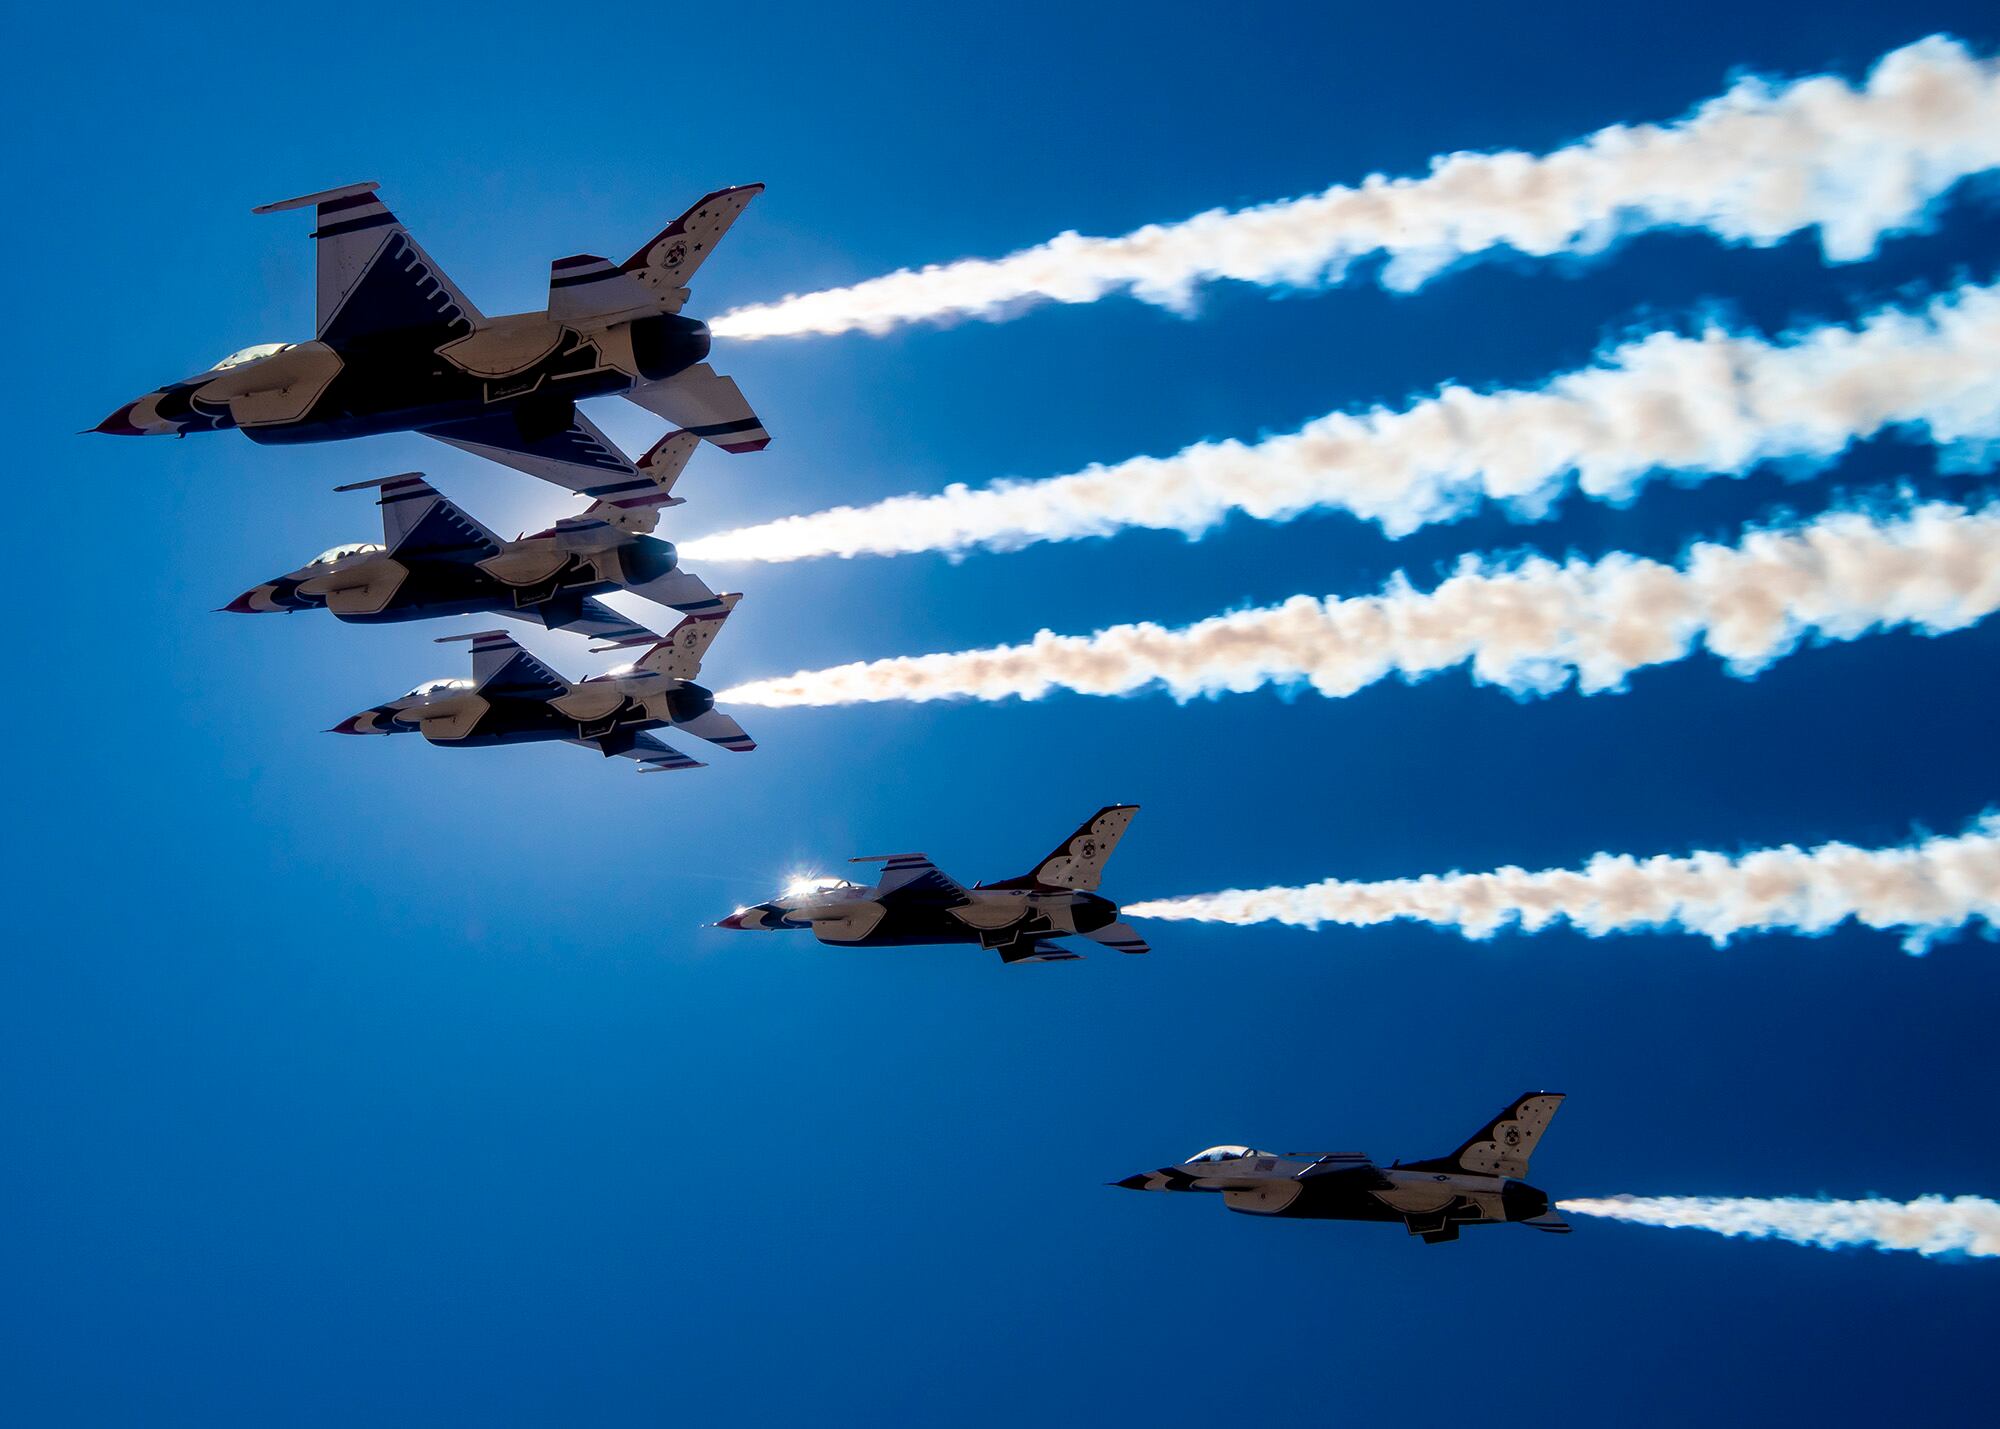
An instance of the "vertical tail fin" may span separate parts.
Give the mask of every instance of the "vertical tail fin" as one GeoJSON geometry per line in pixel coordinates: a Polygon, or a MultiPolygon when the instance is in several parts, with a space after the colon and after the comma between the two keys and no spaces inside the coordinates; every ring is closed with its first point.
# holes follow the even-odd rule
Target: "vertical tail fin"
{"type": "Polygon", "coordinates": [[[1565,1095],[1543,1092],[1522,1094],[1449,1156],[1404,1164],[1409,1169],[1467,1173],[1519,1179],[1527,1175],[1531,1155],[1563,1100],[1565,1095]]]}
{"type": "Polygon", "coordinates": [[[1035,867],[1029,877],[1035,883],[1083,891],[1093,891],[1098,888],[1104,866],[1138,810],[1138,805],[1109,805],[1099,810],[1035,867]]]}
{"type": "Polygon", "coordinates": [[[634,465],[645,480],[618,483],[615,491],[598,497],[580,516],[569,520],[579,523],[601,522],[621,530],[648,534],[656,528],[661,510],[685,503],[671,493],[700,439],[691,432],[675,431],[662,438],[634,465]]]}
{"type": "Polygon", "coordinates": [[[720,596],[721,608],[714,612],[687,615],[664,638],[636,662],[640,667],[673,679],[692,680],[699,674],[703,658],[727,618],[741,598],[740,592],[720,596]]]}
{"type": "Polygon", "coordinates": [[[663,308],[677,312],[685,301],[687,283],[754,197],[763,192],[763,183],[730,187],[707,194],[630,257],[617,271],[632,276],[654,293],[663,308]]]}
{"type": "Polygon", "coordinates": [[[664,493],[670,495],[675,484],[685,469],[700,440],[695,433],[676,429],[660,439],[636,464],[641,472],[649,476],[664,493]]]}

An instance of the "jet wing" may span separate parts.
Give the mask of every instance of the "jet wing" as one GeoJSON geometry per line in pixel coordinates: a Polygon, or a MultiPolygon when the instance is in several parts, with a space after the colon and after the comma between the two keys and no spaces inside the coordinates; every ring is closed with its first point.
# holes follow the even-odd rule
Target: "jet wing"
{"type": "Polygon", "coordinates": [[[849,861],[856,863],[880,862],[885,869],[876,891],[876,900],[885,904],[922,902],[947,907],[961,905],[967,901],[967,892],[963,886],[937,868],[923,853],[907,853],[894,855],[857,857],[849,861]]]}
{"type": "Polygon", "coordinates": [[[516,643],[508,632],[496,630],[437,638],[437,643],[471,641],[475,689],[483,694],[555,697],[567,693],[570,683],[516,643]]]}
{"type": "Polygon", "coordinates": [[[612,506],[660,493],[659,483],[636,466],[581,412],[566,430],[530,441],[524,438],[512,413],[500,413],[425,429],[422,434],[612,506]]]}
{"type": "Polygon", "coordinates": [[[253,208],[260,215],[312,206],[318,221],[312,236],[317,247],[316,337],[330,343],[373,333],[428,328],[440,330],[440,340],[467,335],[485,319],[376,196],[377,183],[364,182],[253,208]]]}
{"type": "Polygon", "coordinates": [[[657,525],[661,510],[685,503],[671,492],[700,439],[690,432],[672,431],[662,439],[635,463],[637,470],[650,479],[647,484],[597,499],[583,515],[558,522],[558,528],[581,529],[588,525],[651,533],[657,525]]]}
{"type": "Polygon", "coordinates": [[[616,611],[594,598],[585,597],[572,606],[559,601],[546,602],[538,606],[496,611],[502,616],[566,631],[609,642],[610,646],[653,644],[662,638],[658,633],[616,611]]]}
{"type": "Polygon", "coordinates": [[[442,495],[426,481],[421,473],[407,473],[397,476],[341,485],[334,490],[342,492],[379,487],[386,549],[389,556],[473,563],[498,554],[502,545],[500,538],[442,495]]]}
{"type": "Polygon", "coordinates": [[[703,762],[690,758],[647,732],[621,734],[615,739],[594,740],[572,739],[567,742],[596,750],[607,757],[628,757],[639,763],[641,772],[669,772],[705,767],[703,762]]]}

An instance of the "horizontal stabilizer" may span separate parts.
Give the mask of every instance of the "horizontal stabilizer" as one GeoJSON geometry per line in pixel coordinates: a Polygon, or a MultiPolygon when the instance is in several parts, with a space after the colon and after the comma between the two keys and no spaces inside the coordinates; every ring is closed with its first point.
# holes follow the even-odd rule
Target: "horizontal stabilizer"
{"type": "Polygon", "coordinates": [[[1560,1214],[1552,1210],[1519,1223],[1544,1232],[1566,1234],[1571,1232],[1573,1228],[1560,1214]]]}
{"type": "Polygon", "coordinates": [[[1051,939],[1039,938],[1001,945],[998,950],[1004,964],[1009,965],[1020,963],[1078,960],[1082,955],[1067,949],[1051,939]]]}
{"type": "Polygon", "coordinates": [[[707,363],[698,363],[664,381],[639,387],[624,394],[627,399],[702,439],[733,453],[757,451],[768,445],[770,436],[731,378],[716,373],[707,363]]]}
{"type": "Polygon", "coordinates": [[[718,745],[732,752],[747,752],[756,749],[755,741],[751,739],[734,718],[718,710],[711,709],[691,720],[675,721],[675,728],[718,745]]]}
{"type": "Polygon", "coordinates": [[[1128,954],[1143,954],[1151,951],[1148,944],[1128,923],[1117,921],[1084,935],[1117,952],[1128,954]]]}
{"type": "Polygon", "coordinates": [[[633,593],[686,614],[701,614],[714,613],[724,609],[723,600],[702,580],[681,568],[650,581],[628,587],[633,593]]]}

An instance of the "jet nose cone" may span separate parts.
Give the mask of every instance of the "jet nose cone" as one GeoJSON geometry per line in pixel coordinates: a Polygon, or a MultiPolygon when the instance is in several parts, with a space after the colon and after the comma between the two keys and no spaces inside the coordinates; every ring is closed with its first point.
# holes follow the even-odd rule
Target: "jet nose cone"
{"type": "Polygon", "coordinates": [[[744,911],[738,911],[716,922],[713,926],[721,929],[740,930],[745,930],[747,925],[744,920],[746,915],[744,911]]]}
{"type": "Polygon", "coordinates": [[[265,583],[240,595],[219,610],[234,613],[264,613],[277,611],[282,608],[275,598],[276,583],[265,583]]]}
{"type": "Polygon", "coordinates": [[[372,710],[346,718],[326,732],[353,735],[371,734],[380,732],[376,726],[376,712],[372,710]]]}
{"type": "Polygon", "coordinates": [[[90,430],[97,433],[126,436],[140,436],[146,434],[146,430],[134,424],[131,418],[140,402],[132,401],[119,408],[90,430]]]}
{"type": "Polygon", "coordinates": [[[90,431],[123,436],[167,435],[180,433],[184,428],[181,422],[161,414],[161,405],[170,394],[164,390],[149,393],[119,408],[90,431]]]}
{"type": "Polygon", "coordinates": [[[1131,1176],[1110,1184],[1119,1188],[1138,1190],[1149,1190],[1152,1177],[1150,1173],[1143,1173],[1131,1176]]]}

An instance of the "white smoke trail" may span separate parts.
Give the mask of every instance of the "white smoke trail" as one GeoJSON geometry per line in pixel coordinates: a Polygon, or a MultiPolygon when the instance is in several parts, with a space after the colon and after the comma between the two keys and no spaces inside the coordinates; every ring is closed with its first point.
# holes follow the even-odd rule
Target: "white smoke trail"
{"type": "Polygon", "coordinates": [[[1961,179],[2000,165],[2000,68],[1947,37],[1934,36],[1883,56],[1862,87],[1830,75],[1779,83],[1747,77],[1674,124],[1615,125],[1541,157],[1516,151],[1440,156],[1420,178],[1369,177],[1359,184],[1233,212],[1220,210],[1106,239],[1068,233],[998,260],[970,259],[731,311],[711,323],[716,334],[737,339],[887,330],[903,323],[963,316],[992,317],[1032,299],[1082,304],[1119,290],[1168,307],[1184,308],[1194,285],[1221,278],[1266,285],[1309,286],[1339,281],[1359,257],[1385,254],[1384,284],[1409,291],[1462,258],[1506,247],[1530,256],[1598,252],[1623,235],[1664,227],[1702,228],[1729,242],[1767,245],[1814,227],[1830,260],[1866,258],[1883,235],[1916,226],[1930,204],[1961,179]]]}
{"type": "Polygon", "coordinates": [[[1231,440],[1198,444],[1166,458],[1141,457],[1068,475],[838,508],[695,539],[682,548],[690,560],[762,560],[1016,547],[1032,542],[1100,536],[1122,528],[1171,529],[1195,535],[1237,511],[1262,520],[1286,520],[1311,509],[1344,509],[1399,536],[1492,499],[1525,516],[1544,516],[1571,478],[1592,499],[1623,500],[1652,472],[1740,474],[1771,459],[1830,461],[1852,443],[1891,428],[1912,428],[1975,463],[2000,436],[2000,287],[1967,284],[1914,310],[1885,308],[1857,325],[1811,327],[1774,342],[1712,328],[1695,337],[1660,331],[1608,350],[1589,368],[1556,376],[1537,388],[1483,393],[1453,384],[1402,409],[1336,413],[1252,446],[1231,440]]]}
{"type": "Polygon", "coordinates": [[[1754,673],[1806,638],[1847,640],[1879,628],[1911,626],[1930,634],[1962,628],[2000,608],[2000,506],[1974,511],[1931,502],[1890,520],[1839,512],[1795,528],[1750,532],[1735,546],[1695,544],[1678,568],[1619,552],[1592,562],[1528,556],[1506,564],[1470,558],[1431,592],[1418,592],[1399,574],[1378,594],[1346,599],[1296,596],[1280,605],[1225,614],[1174,630],[1150,623],[1114,626],[1080,637],[1042,631],[1027,644],[861,662],[746,683],[718,696],[721,701],[765,706],[836,705],[897,700],[1040,698],[1057,689],[1114,696],[1161,684],[1177,699],[1301,682],[1328,697],[1344,697],[1393,674],[1411,681],[1465,663],[1476,680],[1523,693],[1549,693],[1575,680],[1585,692],[1615,689],[1637,668],[1686,657],[1699,642],[1740,674],[1754,673]]]}
{"type": "Polygon", "coordinates": [[[1126,916],[1245,925],[1272,922],[1312,928],[1327,924],[1362,927],[1403,919],[1429,923],[1481,940],[1510,925],[1532,933],[1563,921],[1593,937],[1642,930],[1684,931],[1706,936],[1721,946],[1737,933],[1780,930],[1817,935],[1851,919],[1867,927],[1902,932],[1906,951],[1922,952],[1932,938],[1977,920],[2000,928],[2000,815],[1989,815],[1965,835],[1928,838],[1903,847],[1868,850],[1833,842],[1808,850],[1787,846],[1732,855],[1703,851],[1684,856],[1593,855],[1581,869],[1525,870],[1517,867],[1372,882],[1328,880],[1306,886],[1237,890],[1124,905],[1126,916]]]}
{"type": "Polygon", "coordinates": [[[1557,1209],[1572,1214],[1616,1219],[1653,1226],[1702,1229],[1733,1237],[1776,1238],[1820,1248],[1866,1247],[1884,1251],[1914,1251],[1925,1256],[2000,1257],[2000,1204],[1982,1197],[1925,1195],[1907,1203],[1884,1199],[1836,1200],[1794,1198],[1658,1197],[1621,1196],[1557,1201],[1557,1209]]]}

